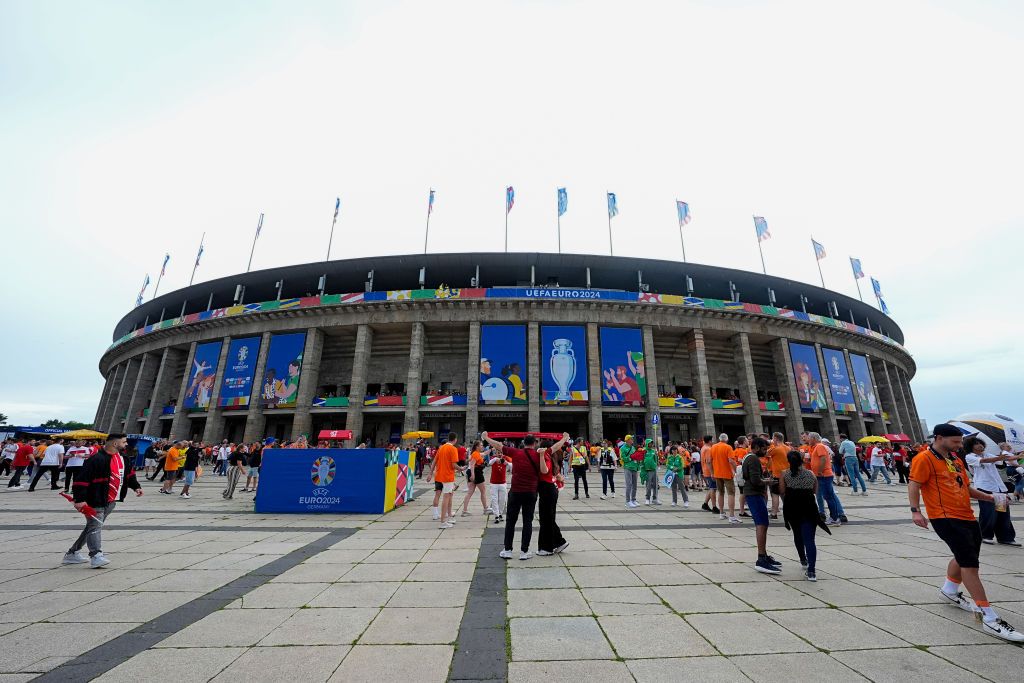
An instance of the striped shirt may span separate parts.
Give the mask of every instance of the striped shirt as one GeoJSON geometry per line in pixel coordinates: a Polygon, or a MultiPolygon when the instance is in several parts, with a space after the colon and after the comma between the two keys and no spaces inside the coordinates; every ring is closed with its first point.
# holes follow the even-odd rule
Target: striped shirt
{"type": "Polygon", "coordinates": [[[111,503],[119,498],[121,485],[125,472],[125,467],[123,458],[118,452],[111,455],[110,467],[109,488],[107,503],[111,503]]]}

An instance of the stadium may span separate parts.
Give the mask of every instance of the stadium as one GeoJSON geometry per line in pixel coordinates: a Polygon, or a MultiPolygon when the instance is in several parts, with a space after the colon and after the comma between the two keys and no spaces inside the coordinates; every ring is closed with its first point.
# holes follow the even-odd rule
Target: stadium
{"type": "Polygon", "coordinates": [[[98,429],[213,442],[221,440],[291,439],[329,429],[351,429],[356,438],[381,445],[412,429],[473,436],[483,430],[567,432],[594,440],[636,434],[674,440],[724,432],[781,431],[790,439],[806,429],[833,438],[841,431],[855,437],[902,432],[917,440],[924,439],[910,386],[916,367],[895,321],[862,301],[813,285],[747,271],[652,259],[552,253],[452,253],[345,259],[249,272],[202,283],[164,294],[133,309],[116,324],[112,343],[98,363],[105,382],[94,423],[98,429]]]}

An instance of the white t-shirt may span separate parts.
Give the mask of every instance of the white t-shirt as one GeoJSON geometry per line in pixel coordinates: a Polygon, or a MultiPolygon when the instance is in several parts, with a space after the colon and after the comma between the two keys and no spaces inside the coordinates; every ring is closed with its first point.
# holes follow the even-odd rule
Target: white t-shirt
{"type": "Polygon", "coordinates": [[[68,457],[66,464],[66,467],[77,467],[83,465],[86,458],[90,453],[90,449],[83,446],[69,448],[66,453],[68,457]]]}
{"type": "Polygon", "coordinates": [[[696,450],[691,453],[691,462],[696,463],[701,463],[701,456],[699,450],[696,450]]]}
{"type": "Polygon", "coordinates": [[[52,444],[45,449],[43,458],[40,464],[42,466],[49,466],[60,465],[65,450],[62,444],[52,444]]]}
{"type": "Polygon", "coordinates": [[[981,456],[972,453],[965,456],[966,463],[971,467],[974,477],[974,486],[979,489],[983,489],[990,492],[1005,492],[1006,489],[995,463],[980,463],[981,457],[991,457],[986,454],[981,456]]]}
{"type": "Polygon", "coordinates": [[[870,464],[872,467],[877,466],[883,467],[885,464],[884,456],[880,447],[876,446],[872,448],[870,455],[870,464]]]}
{"type": "Polygon", "coordinates": [[[226,460],[230,454],[231,450],[228,446],[221,446],[218,450],[218,460],[226,460]]]}
{"type": "Polygon", "coordinates": [[[3,458],[6,460],[13,460],[15,456],[16,452],[18,448],[17,444],[12,443],[5,446],[3,450],[3,458]]]}

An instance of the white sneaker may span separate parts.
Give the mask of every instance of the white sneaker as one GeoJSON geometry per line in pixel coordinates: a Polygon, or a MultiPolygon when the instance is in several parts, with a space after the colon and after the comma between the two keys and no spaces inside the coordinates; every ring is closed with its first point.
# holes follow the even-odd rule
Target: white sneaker
{"type": "Polygon", "coordinates": [[[670,505],[673,507],[676,507],[677,505],[677,503],[676,502],[672,502],[670,505]]]}
{"type": "Polygon", "coordinates": [[[994,539],[990,539],[982,538],[982,543],[992,545],[996,544],[994,539]]]}
{"type": "Polygon", "coordinates": [[[842,524],[841,520],[835,519],[831,519],[827,521],[827,525],[830,526],[838,526],[842,524]]]}
{"type": "Polygon", "coordinates": [[[868,492],[866,490],[861,492],[861,495],[865,497],[868,496],[868,492]]]}
{"type": "Polygon", "coordinates": [[[110,562],[102,553],[98,553],[90,558],[90,562],[91,568],[100,568],[110,563],[110,562]]]}
{"type": "Polygon", "coordinates": [[[1001,618],[983,621],[983,630],[990,634],[1008,641],[1018,643],[1024,642],[1024,634],[1017,631],[1014,628],[1001,618]]]}
{"type": "Polygon", "coordinates": [[[554,550],[554,553],[557,554],[562,552],[569,546],[569,542],[568,541],[564,541],[561,545],[557,546],[554,550]]]}
{"type": "Polygon", "coordinates": [[[519,560],[526,560],[530,559],[533,555],[529,552],[528,551],[526,552],[521,552],[520,557],[519,555],[519,560]]]}
{"type": "Polygon", "coordinates": [[[689,505],[689,501],[684,501],[683,506],[684,508],[688,508],[690,504],[689,505]]]}
{"type": "Polygon", "coordinates": [[[187,499],[191,497],[190,494],[186,493],[182,493],[181,495],[180,493],[180,497],[185,498],[187,499]]]}
{"type": "Polygon", "coordinates": [[[549,551],[542,550],[538,550],[537,553],[538,556],[549,556],[554,555],[554,553],[549,551]]]}
{"type": "Polygon", "coordinates": [[[651,500],[649,499],[645,499],[645,503],[644,504],[649,506],[650,504],[651,506],[651,500]]]}
{"type": "Polygon", "coordinates": [[[663,504],[659,499],[654,499],[652,502],[653,505],[657,505],[659,506],[663,504]]]}
{"type": "Polygon", "coordinates": [[[469,511],[465,510],[461,513],[463,517],[467,517],[471,515],[471,514],[469,511]]]}
{"type": "Polygon", "coordinates": [[[74,553],[69,552],[65,554],[62,560],[62,564],[66,565],[75,564],[80,564],[88,562],[89,560],[76,552],[74,553]]]}
{"type": "Polygon", "coordinates": [[[440,524],[439,529],[447,529],[454,528],[454,524],[447,522],[440,524]]]}
{"type": "Polygon", "coordinates": [[[513,555],[512,551],[510,550],[503,550],[499,553],[499,557],[503,559],[512,559],[513,555]]]}
{"type": "Polygon", "coordinates": [[[440,519],[440,515],[438,514],[432,514],[432,520],[435,521],[439,521],[440,519]]]}
{"type": "Polygon", "coordinates": [[[728,521],[732,524],[741,524],[742,522],[743,521],[736,517],[730,517],[728,521]]]}
{"type": "Polygon", "coordinates": [[[976,611],[972,602],[965,597],[962,591],[952,595],[947,593],[940,588],[940,594],[952,604],[959,607],[965,611],[972,612],[972,613],[976,611]]]}
{"type": "Polygon", "coordinates": [[[616,496],[614,492],[610,494],[611,499],[612,498],[615,498],[616,496]]]}
{"type": "Polygon", "coordinates": [[[600,498],[602,500],[606,500],[606,496],[605,495],[601,495],[600,498]]]}
{"type": "Polygon", "coordinates": [[[725,520],[729,518],[728,517],[726,514],[722,513],[720,513],[720,518],[721,520],[725,520]]]}

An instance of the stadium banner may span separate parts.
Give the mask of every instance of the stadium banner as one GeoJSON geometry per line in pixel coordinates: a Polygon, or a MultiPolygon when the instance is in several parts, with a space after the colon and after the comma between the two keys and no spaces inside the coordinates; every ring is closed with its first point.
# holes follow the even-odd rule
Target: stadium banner
{"type": "Polygon", "coordinates": [[[853,370],[857,399],[860,403],[862,413],[876,415],[880,410],[875,389],[872,381],[867,359],[864,355],[851,353],[850,357],[853,370]]]}
{"type": "Polygon", "coordinates": [[[668,408],[676,408],[695,409],[697,406],[696,399],[685,397],[659,397],[658,402],[659,407],[668,408]]]}
{"type": "Polygon", "coordinates": [[[603,388],[601,401],[605,405],[645,406],[647,389],[644,360],[642,333],[639,328],[600,327],[599,331],[600,343],[600,356],[603,388]]]}
{"type": "Polygon", "coordinates": [[[243,407],[248,405],[252,391],[254,373],[262,339],[258,336],[244,338],[236,338],[231,340],[228,350],[225,367],[222,379],[218,404],[222,407],[243,407]]]}
{"type": "Polygon", "coordinates": [[[197,344],[192,366],[189,371],[189,382],[185,396],[183,406],[187,410],[208,410],[214,385],[219,357],[223,342],[219,341],[197,344]]]}
{"type": "Polygon", "coordinates": [[[262,383],[261,402],[266,408],[295,407],[297,397],[306,332],[272,335],[266,361],[266,367],[262,383]]]}
{"type": "Polygon", "coordinates": [[[415,467],[415,452],[395,451],[390,454],[383,449],[265,449],[260,473],[266,473],[266,485],[256,494],[255,509],[256,513],[384,513],[412,500],[411,482],[415,467]]]}
{"type": "Polygon", "coordinates": [[[551,405],[586,405],[589,399],[587,361],[586,328],[582,326],[565,326],[543,325],[540,329],[540,362],[542,386],[541,403],[551,405]]]}
{"type": "Polygon", "coordinates": [[[527,330],[526,325],[499,325],[483,324],[480,333],[480,380],[479,403],[490,405],[525,405],[527,401],[527,388],[526,384],[527,370],[526,358],[527,330]]]}
{"type": "Polygon", "coordinates": [[[842,351],[823,347],[822,351],[829,382],[832,400],[836,410],[846,413],[856,413],[856,407],[854,395],[846,365],[845,357],[842,351]]]}
{"type": "Polygon", "coordinates": [[[817,412],[827,410],[827,405],[818,363],[816,351],[814,346],[792,342],[790,342],[790,352],[801,412],[817,412]]]}
{"type": "Polygon", "coordinates": [[[495,288],[487,289],[486,298],[519,298],[542,299],[575,300],[598,300],[629,301],[636,302],[638,297],[636,292],[589,289],[555,288],[544,288],[533,287],[529,288],[495,288]]]}

